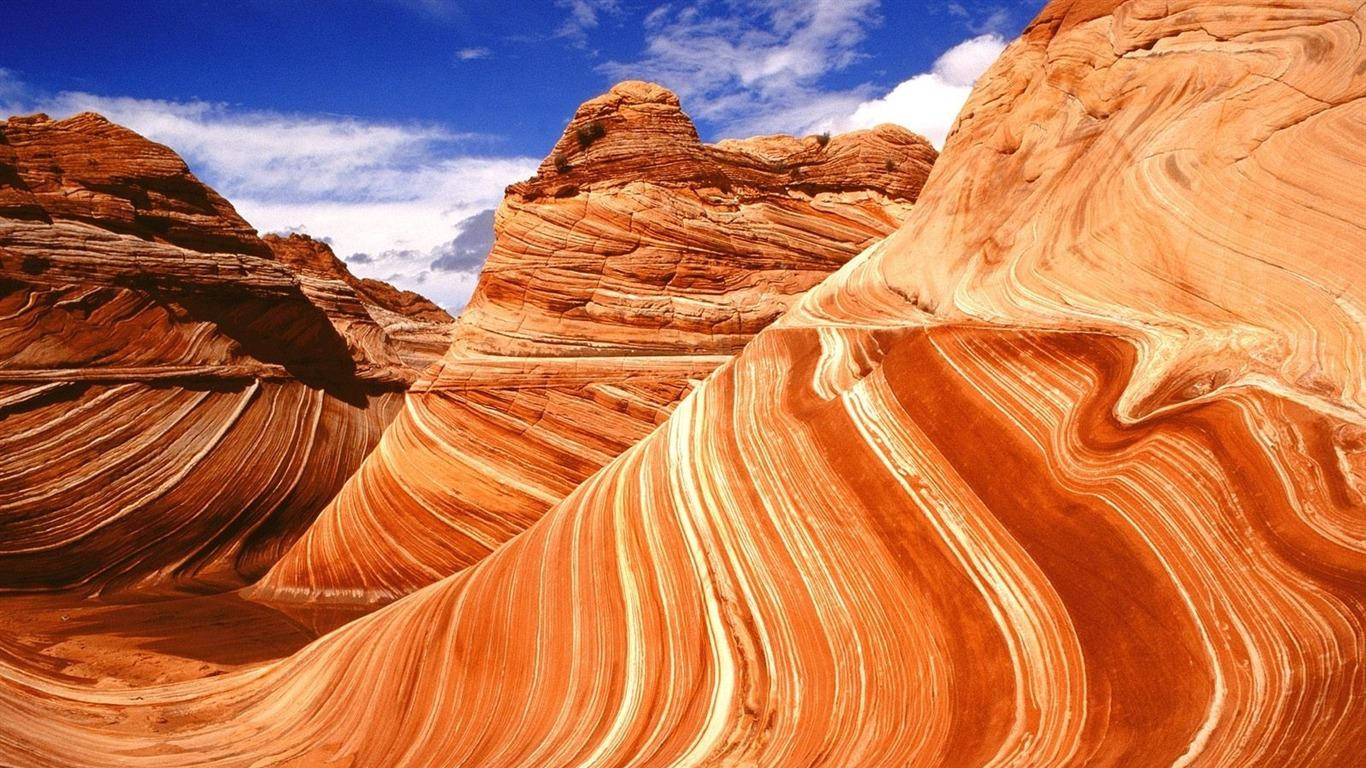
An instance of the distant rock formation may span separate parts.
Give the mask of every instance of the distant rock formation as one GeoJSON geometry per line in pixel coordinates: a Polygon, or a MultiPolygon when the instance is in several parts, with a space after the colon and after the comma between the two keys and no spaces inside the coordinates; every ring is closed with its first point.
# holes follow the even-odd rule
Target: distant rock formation
{"type": "MultiPolygon", "coordinates": [[[[445,310],[415,292],[398,289],[382,281],[355,277],[327,244],[301,234],[280,235],[267,234],[263,238],[277,261],[285,264],[299,275],[305,292],[317,295],[320,302],[348,300],[353,295],[363,306],[363,313],[355,319],[363,323],[378,324],[383,330],[385,338],[406,364],[419,370],[439,358],[449,346],[453,319],[445,310]]],[[[331,316],[355,315],[354,308],[347,312],[339,307],[331,316]]]]}
{"type": "Polygon", "coordinates": [[[476,562],[530,524],[599,468],[657,427],[683,396],[808,289],[899,225],[910,210],[937,154],[925,140],[895,126],[831,137],[769,137],[704,145],[673,92],[651,83],[625,82],[581,106],[534,178],[511,186],[495,220],[495,242],[474,294],[458,321],[450,351],[409,393],[405,407],[375,451],[302,541],[250,592],[260,597],[368,601],[389,600],[476,562]]]}
{"type": "Polygon", "coordinates": [[[788,307],[793,298],[828,275],[865,246],[889,232],[906,216],[937,155],[926,141],[897,126],[884,126],[828,139],[775,136],[705,146],[673,93],[655,84],[630,81],[582,105],[534,178],[511,186],[497,217],[495,243],[458,330],[459,347],[472,352],[505,355],[583,356],[661,354],[732,354],[788,307]]]}
{"type": "Polygon", "coordinates": [[[415,373],[368,308],[377,305],[392,314],[417,306],[415,323],[428,323],[440,310],[343,276],[300,267],[280,254],[302,246],[298,239],[262,240],[223,198],[200,182],[171,150],[88,112],[59,122],[40,115],[0,121],[0,456],[0,591],[76,588],[95,592],[124,584],[205,580],[231,583],[260,572],[312,519],[376,441],[415,373]]]}

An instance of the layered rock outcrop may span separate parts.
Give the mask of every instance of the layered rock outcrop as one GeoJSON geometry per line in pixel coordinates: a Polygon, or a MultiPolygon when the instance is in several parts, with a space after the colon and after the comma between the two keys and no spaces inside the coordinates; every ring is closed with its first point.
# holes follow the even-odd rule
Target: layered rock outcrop
{"type": "Polygon", "coordinates": [[[377,325],[383,332],[382,342],[393,348],[405,364],[418,370],[440,358],[449,345],[453,319],[448,312],[417,293],[397,289],[382,281],[354,276],[327,244],[301,234],[279,235],[269,234],[263,237],[276,260],[286,265],[299,276],[304,291],[319,304],[326,307],[335,323],[358,324],[368,330],[377,325]]]}
{"type": "Polygon", "coordinates": [[[905,218],[937,154],[925,140],[893,125],[829,138],[777,136],[704,145],[672,92],[651,83],[625,82],[580,107],[534,179],[511,186],[497,217],[497,238],[457,332],[458,346],[471,352],[500,355],[585,356],[660,354],[733,354],[802,293],[905,218]]]}
{"type": "Polygon", "coordinates": [[[40,115],[0,122],[0,454],[0,591],[72,587],[95,592],[128,583],[164,583],[198,579],[230,583],[260,572],[303,530],[376,441],[415,373],[402,360],[349,283],[294,269],[272,249],[281,241],[264,242],[224,199],[200,182],[173,152],[95,114],[56,121],[40,115]]]}
{"type": "Polygon", "coordinates": [[[1336,2],[1225,3],[1053,1],[978,83],[906,226],[838,271],[686,398],[659,429],[624,452],[514,540],[473,566],[328,635],[282,662],[205,680],[128,692],[92,691],[9,662],[0,666],[0,759],[24,765],[350,765],[1357,766],[1366,736],[1366,518],[1365,285],[1358,278],[1366,242],[1362,126],[1366,124],[1366,7],[1336,2]]]}
{"type": "Polygon", "coordinates": [[[379,446],[299,544],[251,591],[256,597],[373,602],[392,599],[476,562],[532,523],[591,474],[654,429],[682,397],[804,292],[905,219],[936,155],[928,142],[892,125],[835,137],[773,137],[704,145],[673,93],[652,83],[625,82],[580,107],[535,178],[511,186],[496,216],[494,245],[473,297],[457,325],[451,350],[410,390],[405,406],[379,446]]]}

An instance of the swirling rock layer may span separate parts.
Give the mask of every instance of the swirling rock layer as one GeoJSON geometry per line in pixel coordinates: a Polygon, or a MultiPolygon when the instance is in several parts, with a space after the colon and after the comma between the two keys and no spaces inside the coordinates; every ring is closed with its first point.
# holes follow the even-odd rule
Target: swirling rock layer
{"type": "Polygon", "coordinates": [[[905,228],[842,268],[685,398],[663,425],[608,464],[518,537],[471,567],[325,636],[286,660],[205,680],[127,692],[100,692],[17,665],[0,666],[0,757],[25,765],[688,765],[1002,765],[1357,766],[1366,736],[1366,424],[1360,356],[1366,347],[1366,286],[1357,279],[1366,245],[1361,126],[1366,125],[1366,9],[1350,3],[1059,2],[1052,2],[980,82],[905,228]]]}
{"type": "Polygon", "coordinates": [[[273,250],[282,240],[263,241],[227,202],[197,180],[173,152],[90,113],[59,121],[37,116],[0,122],[0,441],[6,465],[0,475],[0,592],[68,587],[100,592],[118,584],[199,581],[230,583],[263,571],[308,524],[378,439],[413,374],[346,278],[299,268],[273,250]]]}
{"type": "Polygon", "coordinates": [[[655,85],[628,81],[582,106],[536,178],[511,186],[496,218],[494,247],[447,356],[410,390],[403,410],[374,452],[300,543],[252,591],[258,597],[372,602],[394,598],[476,562],[529,525],[598,469],[656,427],[687,392],[802,293],[903,220],[936,154],[924,140],[891,125],[829,139],[774,137],[704,146],[673,93],[655,85]]]}

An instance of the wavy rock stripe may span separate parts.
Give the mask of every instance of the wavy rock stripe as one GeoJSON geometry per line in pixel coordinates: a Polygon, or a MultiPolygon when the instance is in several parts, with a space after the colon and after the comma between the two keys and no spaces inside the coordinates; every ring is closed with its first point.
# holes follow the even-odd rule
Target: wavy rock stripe
{"type": "Polygon", "coordinates": [[[1349,488],[1330,445],[1335,420],[1260,390],[1242,389],[1128,426],[1112,416],[1138,356],[1132,346],[1112,336],[952,327],[928,330],[784,331],[762,334],[734,366],[725,367],[656,431],[578,489],[547,518],[476,566],[350,625],[278,665],[199,682],[140,691],[145,703],[83,691],[7,670],[8,754],[37,765],[60,752],[68,764],[174,765],[186,759],[224,765],[348,762],[365,765],[1012,764],[1352,765],[1363,735],[1361,586],[1366,556],[1322,537],[1299,516],[1303,504],[1338,510],[1349,488]],[[823,358],[850,350],[873,367],[834,376],[823,358]],[[1269,434],[1316,446],[1288,462],[1269,434]],[[111,706],[119,707],[118,728],[90,724],[111,706]],[[60,697],[64,718],[33,702],[60,697]],[[137,723],[166,721],[143,737],[137,723]]]}
{"type": "Polygon", "coordinates": [[[469,568],[343,627],[281,662],[191,683],[100,693],[13,663],[0,666],[0,759],[25,765],[832,765],[1000,765],[1357,766],[1366,736],[1366,497],[1366,423],[1359,400],[1365,290],[1353,277],[1366,241],[1364,202],[1339,187],[1361,177],[1353,115],[1366,87],[1360,36],[1366,9],[1305,0],[1296,4],[1053,2],[981,81],[905,229],[846,266],[686,397],[663,425],[597,472],[521,535],[469,568]],[[1195,147],[1181,172],[1197,193],[1167,208],[1149,158],[1177,138],[1195,147]],[[1293,158],[1241,152],[1250,136],[1296,148],[1293,158]],[[1243,169],[1238,195],[1218,190],[1230,167],[1243,169]],[[1220,131],[1194,130],[1220,112],[1220,131]]]}
{"type": "Polygon", "coordinates": [[[433,384],[419,384],[405,397],[405,405],[376,448],[299,543],[248,593],[273,599],[383,602],[435,581],[482,558],[528,526],[587,477],[655,428],[689,389],[727,357],[478,360],[444,367],[433,384]]]}
{"type": "Polygon", "coordinates": [[[294,272],[222,198],[198,181],[174,153],[96,115],[86,114],[56,122],[41,116],[0,121],[0,456],[0,593],[68,588],[96,594],[133,586],[236,585],[263,572],[306,527],[375,443],[401,402],[398,395],[415,376],[343,273],[294,272]]]}
{"type": "Polygon", "coordinates": [[[1366,166],[1366,77],[1354,42],[1361,29],[1360,8],[1353,3],[1303,2],[1268,9],[1248,2],[1218,4],[1125,2],[1051,6],[975,89],[958,122],[957,162],[942,169],[920,204],[934,209],[887,240],[887,258],[856,259],[847,273],[809,294],[783,322],[905,322],[907,297],[924,322],[980,321],[1012,326],[1122,329],[1141,336],[1144,364],[1120,409],[1130,418],[1240,382],[1250,382],[1355,418],[1366,412],[1360,243],[1366,203],[1354,191],[1366,166]]]}
{"type": "MultiPolygon", "coordinates": [[[[91,588],[136,580],[177,581],[181,575],[230,583],[241,574],[259,573],[280,555],[282,533],[301,530],[312,520],[308,510],[319,510],[368,452],[401,400],[398,393],[379,395],[359,407],[294,382],[222,379],[198,385],[180,383],[160,386],[140,382],[60,384],[5,407],[0,447],[8,464],[0,479],[0,565],[8,590],[43,590],[55,584],[91,588]]],[[[6,395],[17,389],[0,387],[6,395]]]]}
{"type": "Polygon", "coordinates": [[[391,600],[478,561],[532,523],[594,472],[657,426],[688,391],[805,291],[903,221],[935,155],[926,141],[894,126],[834,137],[823,146],[814,138],[773,137],[704,146],[673,93],[651,83],[627,82],[582,105],[537,177],[512,186],[495,219],[495,245],[447,356],[409,391],[404,408],[376,450],[295,548],[249,591],[258,599],[371,603],[391,600]],[[584,144],[578,133],[595,124],[603,135],[584,144]]]}

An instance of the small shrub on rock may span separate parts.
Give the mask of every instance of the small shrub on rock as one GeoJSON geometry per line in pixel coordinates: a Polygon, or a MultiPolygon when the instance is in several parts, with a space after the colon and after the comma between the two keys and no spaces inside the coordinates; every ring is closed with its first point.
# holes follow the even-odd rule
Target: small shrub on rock
{"type": "Polygon", "coordinates": [[[605,135],[605,128],[600,121],[592,121],[576,128],[575,134],[581,148],[586,149],[593,143],[605,135]]]}

